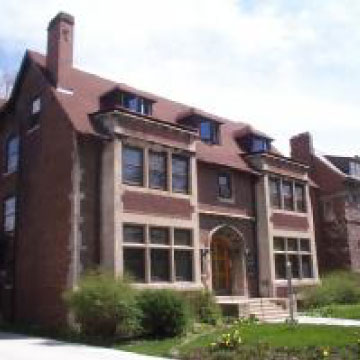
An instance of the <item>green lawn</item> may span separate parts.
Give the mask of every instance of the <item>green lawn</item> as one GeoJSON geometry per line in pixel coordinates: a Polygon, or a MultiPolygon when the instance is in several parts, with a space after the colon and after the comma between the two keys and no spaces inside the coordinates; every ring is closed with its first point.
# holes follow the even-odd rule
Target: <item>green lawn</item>
{"type": "Polygon", "coordinates": [[[348,319],[360,320],[360,304],[354,304],[350,305],[331,305],[319,308],[316,308],[310,311],[309,310],[309,315],[315,316],[328,317],[348,319]]]}
{"type": "MultiPolygon", "coordinates": [[[[243,325],[239,328],[245,344],[256,344],[260,342],[264,342],[274,347],[279,347],[302,348],[310,346],[331,346],[344,347],[347,345],[354,344],[360,336],[360,328],[354,328],[330,326],[304,325],[299,325],[292,327],[282,324],[259,324],[257,325],[243,325]]],[[[147,340],[132,342],[116,346],[116,348],[128,351],[157,356],[173,356],[185,354],[195,349],[208,346],[218,338],[220,334],[230,330],[226,328],[209,331],[203,334],[191,334],[186,337],[180,338],[161,340],[147,340]]]]}

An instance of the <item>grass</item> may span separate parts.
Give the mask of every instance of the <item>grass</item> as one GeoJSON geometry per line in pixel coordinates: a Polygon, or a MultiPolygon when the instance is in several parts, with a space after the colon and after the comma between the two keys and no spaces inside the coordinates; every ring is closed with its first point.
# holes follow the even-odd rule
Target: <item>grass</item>
{"type": "Polygon", "coordinates": [[[299,325],[291,326],[284,324],[244,324],[236,326],[220,326],[216,327],[208,325],[202,325],[186,336],[173,338],[161,339],[140,339],[129,341],[119,342],[103,341],[95,341],[70,333],[52,333],[34,328],[22,327],[11,325],[5,326],[1,324],[0,328],[5,331],[10,331],[52,338],[72,342],[89,343],[95,345],[115,348],[131,352],[155,356],[172,357],[181,357],[188,354],[196,349],[208,347],[219,338],[221,334],[228,332],[235,328],[240,330],[242,340],[246,344],[255,346],[260,342],[269,344],[273,348],[285,347],[298,349],[315,346],[326,347],[335,347],[344,348],[349,345],[356,344],[360,336],[360,327],[346,327],[311,325],[299,325]]]}
{"type": "Polygon", "coordinates": [[[349,305],[332,305],[316,308],[312,310],[311,310],[307,313],[312,316],[329,317],[337,318],[348,319],[360,320],[360,304],[353,304],[349,305]]]}
{"type": "MultiPolygon", "coordinates": [[[[356,343],[360,332],[360,328],[352,328],[331,326],[305,325],[290,326],[283,324],[261,324],[257,325],[244,325],[240,327],[241,336],[244,342],[250,345],[255,345],[262,341],[273,347],[303,348],[313,346],[319,346],[344,347],[348,345],[356,343]]],[[[131,342],[125,344],[117,345],[116,348],[128,351],[144,354],[158,356],[170,356],[187,354],[197,348],[205,347],[216,341],[223,332],[231,329],[215,329],[204,334],[193,334],[180,338],[161,340],[147,340],[131,342]]]]}

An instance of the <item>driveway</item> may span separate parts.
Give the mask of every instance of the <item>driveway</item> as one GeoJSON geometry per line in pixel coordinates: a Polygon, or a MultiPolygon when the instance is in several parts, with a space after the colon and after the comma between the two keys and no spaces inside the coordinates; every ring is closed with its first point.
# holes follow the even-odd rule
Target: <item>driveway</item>
{"type": "Polygon", "coordinates": [[[49,339],[28,337],[21,335],[0,332],[0,359],[3,360],[164,360],[164,359],[136,354],[123,351],[109,349],[91,346],[66,343],[49,339]]]}

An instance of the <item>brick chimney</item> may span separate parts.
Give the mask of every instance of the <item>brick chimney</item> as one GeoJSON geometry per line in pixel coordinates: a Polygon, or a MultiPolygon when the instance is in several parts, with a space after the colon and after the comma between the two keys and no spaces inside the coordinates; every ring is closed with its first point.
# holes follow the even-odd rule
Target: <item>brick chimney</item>
{"type": "Polygon", "coordinates": [[[47,56],[46,61],[46,65],[52,80],[55,86],[64,90],[71,90],[70,81],[71,76],[70,71],[73,65],[73,43],[74,21],[74,17],[64,12],[59,12],[50,22],[48,28],[47,56]]]}
{"type": "Polygon", "coordinates": [[[314,154],[312,137],[310,133],[308,132],[304,132],[306,133],[302,133],[295,136],[290,139],[291,157],[293,159],[302,162],[311,166],[312,156],[314,154]]]}

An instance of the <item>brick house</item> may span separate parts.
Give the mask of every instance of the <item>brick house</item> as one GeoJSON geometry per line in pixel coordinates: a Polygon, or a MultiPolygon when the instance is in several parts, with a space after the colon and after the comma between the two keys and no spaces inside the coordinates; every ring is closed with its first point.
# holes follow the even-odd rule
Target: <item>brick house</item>
{"type": "Polygon", "coordinates": [[[309,165],[310,169],[309,175],[319,187],[314,194],[316,198],[314,212],[315,228],[318,252],[319,268],[321,272],[339,269],[344,269],[356,271],[360,271],[360,157],[352,157],[325,155],[314,149],[311,134],[303,133],[291,138],[291,157],[309,165]]]}
{"type": "Polygon", "coordinates": [[[105,267],[117,275],[131,273],[137,286],[146,288],[211,289],[220,297],[239,299],[284,297],[286,293],[286,261],[291,261],[295,287],[314,284],[318,281],[317,263],[308,166],[282,155],[271,145],[272,138],[247,124],[232,121],[73,68],[74,18],[68,14],[60,13],[49,23],[47,56],[30,51],[25,54],[11,97],[0,112],[2,155],[0,159],[3,172],[0,178],[0,198],[2,202],[1,272],[0,293],[2,317],[54,325],[67,319],[61,296],[64,290],[75,286],[83,270],[95,266],[105,267]]]}

